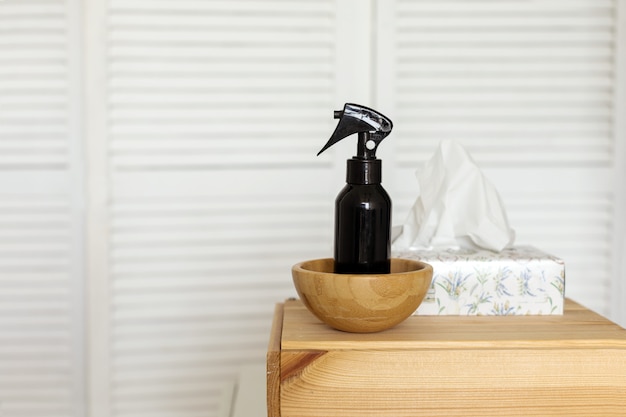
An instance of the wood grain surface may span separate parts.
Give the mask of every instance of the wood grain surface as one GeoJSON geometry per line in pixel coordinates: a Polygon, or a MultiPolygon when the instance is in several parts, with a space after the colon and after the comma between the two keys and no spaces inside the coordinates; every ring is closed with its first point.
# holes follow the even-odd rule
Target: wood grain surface
{"type": "Polygon", "coordinates": [[[281,375],[268,375],[268,389],[271,381],[280,387],[273,387],[275,400],[268,404],[268,417],[408,416],[626,416],[626,331],[615,324],[567,299],[563,316],[414,316],[392,329],[378,333],[356,334],[333,330],[311,315],[299,301],[286,301],[282,315],[274,318],[281,323],[279,365],[281,375]]]}

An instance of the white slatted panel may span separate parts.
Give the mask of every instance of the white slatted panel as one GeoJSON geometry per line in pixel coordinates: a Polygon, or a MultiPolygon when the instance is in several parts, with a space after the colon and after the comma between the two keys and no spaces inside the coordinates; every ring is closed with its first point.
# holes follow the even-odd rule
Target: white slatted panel
{"type": "Polygon", "coordinates": [[[75,400],[74,381],[81,369],[74,369],[74,356],[72,328],[71,281],[69,276],[71,255],[70,212],[67,201],[51,198],[40,199],[8,198],[4,196],[0,205],[0,289],[0,396],[2,415],[13,416],[64,416],[79,415],[73,406],[75,400]]]}
{"type": "Polygon", "coordinates": [[[483,165],[583,165],[606,165],[611,163],[611,142],[614,10],[612,1],[562,1],[556,0],[523,2],[513,1],[492,2],[486,1],[399,1],[397,5],[397,35],[398,133],[405,139],[400,146],[406,156],[428,153],[443,138],[466,140],[468,151],[483,165]]]}
{"type": "Polygon", "coordinates": [[[394,97],[388,101],[394,112],[395,136],[400,180],[395,184],[400,205],[407,208],[416,195],[412,171],[432,154],[442,139],[453,139],[463,144],[496,183],[505,200],[512,225],[518,232],[518,242],[529,243],[565,258],[567,271],[566,294],[605,314],[610,304],[611,244],[613,191],[610,187],[613,156],[614,36],[615,2],[594,0],[566,1],[419,1],[395,0],[394,16],[395,23],[393,57],[394,97]],[[538,169],[548,176],[537,179],[538,169]],[[582,183],[571,184],[574,178],[582,183]]]}
{"type": "Polygon", "coordinates": [[[224,384],[245,361],[262,359],[267,343],[272,307],[275,303],[293,295],[288,267],[328,243],[324,231],[328,219],[320,215],[319,207],[308,202],[258,201],[253,212],[247,199],[231,198],[217,202],[210,198],[187,198],[172,202],[170,198],[120,201],[114,210],[112,262],[113,266],[113,368],[114,404],[120,415],[143,413],[155,415],[207,415],[215,410],[217,397],[224,384]]]}
{"type": "Polygon", "coordinates": [[[320,142],[305,139],[326,137],[329,129],[318,120],[327,120],[333,82],[333,10],[330,2],[289,2],[280,1],[185,1],[173,3],[169,1],[113,1],[111,8],[111,104],[113,166],[118,170],[163,169],[244,168],[248,166],[276,166],[310,164],[320,142]],[[293,137],[296,132],[306,132],[306,137],[293,137]]]}
{"type": "Polygon", "coordinates": [[[118,416],[215,416],[224,384],[235,377],[242,362],[264,359],[274,304],[294,295],[289,268],[298,260],[331,254],[332,201],[335,190],[326,190],[332,164],[314,156],[333,127],[334,69],[335,5],[330,1],[111,1],[109,12],[109,138],[112,181],[111,232],[111,411],[118,416]]]}
{"type": "Polygon", "coordinates": [[[526,243],[535,242],[547,251],[560,254],[566,261],[566,293],[568,297],[584,301],[588,305],[598,311],[608,314],[609,301],[611,297],[610,264],[612,226],[613,222],[612,199],[610,193],[599,193],[591,191],[582,194],[558,193],[547,196],[540,193],[527,192],[522,196],[510,195],[507,199],[507,207],[511,214],[511,222],[518,225],[518,240],[526,243]]]}
{"type": "Polygon", "coordinates": [[[65,71],[67,66],[65,12],[62,1],[19,2],[6,0],[0,3],[0,131],[0,167],[5,170],[10,169],[26,170],[39,169],[57,169],[67,167],[67,128],[66,124],[67,100],[67,82],[65,71]]]}
{"type": "Polygon", "coordinates": [[[17,1],[5,0],[0,2],[0,415],[26,417],[83,416],[85,411],[82,292],[81,198],[75,186],[80,183],[79,163],[72,156],[79,153],[76,128],[79,115],[74,111],[78,79],[73,69],[78,56],[73,44],[79,22],[67,11],[77,3],[50,0],[34,1],[17,1]]]}

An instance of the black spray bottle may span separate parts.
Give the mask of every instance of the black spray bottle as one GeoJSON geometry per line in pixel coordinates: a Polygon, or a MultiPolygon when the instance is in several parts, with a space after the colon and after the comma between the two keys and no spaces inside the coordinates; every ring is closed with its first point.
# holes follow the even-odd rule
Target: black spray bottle
{"type": "Polygon", "coordinates": [[[376,158],[376,151],[381,141],[391,132],[393,125],[389,119],[375,110],[356,104],[346,103],[343,110],[334,112],[334,118],[340,120],[328,143],[319,151],[318,155],[339,141],[353,134],[358,134],[357,155],[347,160],[346,184],[335,200],[335,231],[334,254],[336,273],[368,274],[390,273],[391,199],[381,184],[382,165],[381,160],[376,158]]]}

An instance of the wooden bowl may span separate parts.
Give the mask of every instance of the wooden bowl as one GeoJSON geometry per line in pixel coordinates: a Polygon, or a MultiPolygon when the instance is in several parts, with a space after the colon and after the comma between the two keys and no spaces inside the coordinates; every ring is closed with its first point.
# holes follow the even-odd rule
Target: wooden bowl
{"type": "Polygon", "coordinates": [[[349,332],[362,333],[376,332],[391,328],[406,319],[418,308],[430,287],[433,270],[429,264],[413,260],[395,258],[391,259],[391,274],[334,274],[334,260],[329,258],[301,262],[292,267],[293,282],[302,302],[312,314],[330,326],[336,329],[349,332]]]}

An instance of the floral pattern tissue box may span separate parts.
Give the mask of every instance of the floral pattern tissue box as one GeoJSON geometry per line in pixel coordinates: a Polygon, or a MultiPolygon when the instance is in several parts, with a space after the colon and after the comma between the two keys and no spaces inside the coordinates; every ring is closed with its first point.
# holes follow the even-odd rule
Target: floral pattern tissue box
{"type": "Polygon", "coordinates": [[[565,276],[564,261],[530,246],[519,246],[506,249],[498,253],[485,250],[411,250],[394,254],[395,257],[415,259],[431,264],[434,272],[431,287],[423,302],[414,314],[419,315],[559,315],[563,313],[565,276]]]}

